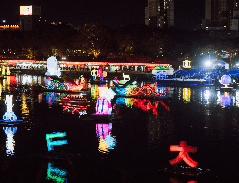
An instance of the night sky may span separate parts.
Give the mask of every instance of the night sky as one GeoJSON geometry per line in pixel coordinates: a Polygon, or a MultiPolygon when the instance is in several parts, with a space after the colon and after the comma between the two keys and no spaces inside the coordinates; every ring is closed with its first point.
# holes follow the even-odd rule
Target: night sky
{"type": "MultiPolygon", "coordinates": [[[[42,12],[42,17],[46,18],[48,22],[58,21],[65,22],[69,22],[76,26],[81,26],[87,23],[101,23],[112,28],[116,28],[120,26],[128,25],[133,24],[144,24],[145,8],[147,5],[148,0],[122,0],[118,1],[112,0],[67,0],[28,0],[30,1],[22,0],[2,0],[0,6],[0,18],[8,20],[9,23],[15,24],[19,24],[20,5],[37,5],[41,6],[42,12]]],[[[201,19],[203,19],[205,13],[204,9],[205,0],[175,0],[175,24],[177,28],[181,28],[194,27],[196,24],[201,23],[201,19]]]]}

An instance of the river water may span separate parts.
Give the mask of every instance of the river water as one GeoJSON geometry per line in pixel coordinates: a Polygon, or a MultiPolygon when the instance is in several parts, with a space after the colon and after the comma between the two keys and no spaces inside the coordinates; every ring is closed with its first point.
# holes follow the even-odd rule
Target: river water
{"type": "MultiPolygon", "coordinates": [[[[1,81],[0,117],[4,115],[7,110],[5,103],[7,95],[12,95],[13,111],[17,117],[18,121],[13,123],[1,120],[0,140],[1,162],[0,171],[1,175],[0,182],[179,182],[237,182],[239,178],[238,171],[239,123],[239,90],[228,92],[218,91],[216,86],[204,87],[170,87],[165,94],[154,97],[133,97],[115,96],[107,100],[103,93],[113,86],[112,82],[94,84],[78,79],[69,81],[82,86],[73,92],[52,92],[39,90],[39,84],[46,86],[46,77],[42,76],[24,75],[12,75],[1,81]],[[188,153],[189,157],[198,163],[197,167],[210,172],[198,177],[177,176],[170,174],[166,174],[163,170],[170,166],[169,161],[177,156],[179,152],[170,151],[170,145],[179,145],[181,141],[186,141],[188,146],[198,147],[196,153],[188,153]]],[[[156,92],[161,93],[167,88],[156,86],[156,92]]],[[[143,81],[136,83],[139,88],[148,84],[143,81]]],[[[186,167],[187,165],[183,160],[177,165],[186,167]]]]}

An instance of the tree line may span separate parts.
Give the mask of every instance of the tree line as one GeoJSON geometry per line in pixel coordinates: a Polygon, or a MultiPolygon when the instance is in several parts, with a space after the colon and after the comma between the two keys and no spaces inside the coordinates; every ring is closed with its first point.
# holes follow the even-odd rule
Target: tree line
{"type": "Polygon", "coordinates": [[[64,59],[69,60],[79,60],[83,58],[143,58],[147,61],[152,61],[164,62],[177,65],[182,64],[182,61],[186,59],[191,60],[195,64],[200,61],[201,57],[211,54],[211,58],[220,57],[222,53],[234,54],[233,58],[237,61],[237,55],[239,48],[237,37],[231,38],[221,36],[213,36],[207,31],[199,31],[177,30],[173,28],[164,30],[150,27],[143,25],[132,25],[123,27],[113,30],[101,24],[95,23],[88,24],[78,29],[73,29],[72,27],[64,25],[52,25],[46,26],[42,29],[35,31],[30,31],[26,32],[22,31],[0,31],[0,55],[2,59],[25,57],[25,59],[37,59],[41,60],[50,56],[56,56],[60,60],[64,59]]]}

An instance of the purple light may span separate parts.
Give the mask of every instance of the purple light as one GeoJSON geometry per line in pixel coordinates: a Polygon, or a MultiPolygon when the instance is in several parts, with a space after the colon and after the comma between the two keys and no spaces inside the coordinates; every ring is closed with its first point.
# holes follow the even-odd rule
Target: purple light
{"type": "Polygon", "coordinates": [[[223,75],[221,79],[221,83],[227,85],[231,83],[232,81],[231,77],[228,75],[223,75]]]}
{"type": "Polygon", "coordinates": [[[221,99],[221,104],[223,107],[227,107],[231,105],[231,98],[228,94],[224,94],[221,99]]]}

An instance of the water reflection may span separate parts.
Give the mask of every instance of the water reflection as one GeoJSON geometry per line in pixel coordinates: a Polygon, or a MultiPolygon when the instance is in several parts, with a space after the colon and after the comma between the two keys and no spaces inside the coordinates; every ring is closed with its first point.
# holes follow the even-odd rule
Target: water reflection
{"type": "Polygon", "coordinates": [[[54,166],[54,163],[48,162],[47,174],[46,178],[47,180],[51,180],[57,183],[63,183],[67,182],[67,176],[68,172],[64,169],[54,166]]]}
{"type": "Polygon", "coordinates": [[[210,90],[205,90],[204,93],[204,97],[206,101],[206,104],[209,104],[209,101],[211,93],[210,90]]]}
{"type": "Polygon", "coordinates": [[[26,95],[27,94],[23,92],[22,95],[22,96],[21,100],[22,98],[21,102],[22,100],[21,107],[21,108],[23,119],[25,119],[25,116],[29,115],[29,107],[28,107],[26,99],[27,99],[26,95]]]}
{"type": "MultiPolygon", "coordinates": [[[[182,183],[185,182],[179,179],[179,178],[171,177],[169,181],[171,183],[182,183]]],[[[193,180],[191,181],[186,181],[186,183],[197,183],[197,181],[193,180]]]]}
{"type": "Polygon", "coordinates": [[[2,88],[2,83],[0,81],[0,101],[2,98],[2,90],[3,86],[2,88]]]}
{"type": "Polygon", "coordinates": [[[179,101],[181,98],[186,102],[192,102],[191,100],[197,101],[201,104],[203,104],[208,107],[215,104],[215,105],[219,105],[224,108],[231,106],[239,106],[238,103],[237,98],[239,98],[239,91],[233,92],[221,92],[216,90],[215,87],[210,87],[212,88],[205,87],[200,89],[198,88],[191,89],[193,88],[179,88],[178,93],[177,92],[179,101]],[[193,94],[192,94],[192,90],[197,93],[193,94]],[[181,93],[183,90],[183,95],[181,95],[181,93]],[[198,92],[201,95],[197,95],[198,92]]]}
{"type": "MultiPolygon", "coordinates": [[[[14,101],[16,109],[21,107],[22,113],[17,117],[29,115],[37,114],[42,117],[39,119],[37,115],[32,118],[33,123],[29,123],[29,119],[23,120],[27,122],[16,127],[3,127],[2,134],[7,134],[7,152],[9,156],[13,155],[15,146],[14,137],[17,130],[20,135],[17,135],[17,143],[23,150],[27,151],[30,145],[21,145],[25,143],[24,139],[30,139],[35,142],[39,142],[39,147],[33,147],[32,153],[40,151],[46,146],[45,135],[50,132],[57,131],[66,131],[68,137],[69,145],[66,146],[69,152],[73,149],[74,153],[82,154],[82,159],[84,159],[84,153],[95,158],[97,148],[100,153],[108,153],[113,149],[117,147],[114,154],[119,161],[129,161],[133,169],[137,166],[134,162],[139,162],[144,157],[145,161],[139,169],[147,167],[150,164],[154,168],[160,166],[167,166],[168,147],[173,141],[184,140],[194,141],[196,145],[202,149],[197,155],[196,159],[200,166],[209,167],[216,170],[228,171],[234,171],[231,166],[236,164],[234,160],[237,158],[237,147],[229,144],[236,144],[239,138],[238,131],[238,103],[239,91],[227,93],[216,91],[214,87],[185,87],[175,87],[170,89],[171,94],[169,98],[168,92],[158,101],[153,98],[132,98],[115,96],[114,100],[109,100],[103,95],[110,88],[108,84],[86,84],[87,92],[75,93],[70,93],[42,92],[39,90],[32,90],[26,86],[44,81],[44,77],[27,77],[23,80],[23,76],[16,75],[16,83],[14,83],[14,77],[10,78],[10,85],[21,86],[25,83],[25,90],[18,90],[18,101],[14,101]],[[114,105],[124,118],[113,122],[114,130],[112,134],[112,123],[103,123],[99,124],[98,118],[90,122],[75,118],[75,115],[63,115],[62,112],[66,113],[91,116],[93,113],[101,115],[111,115],[114,109],[114,105]],[[42,114],[54,114],[57,120],[50,120],[48,116],[42,114]],[[28,131],[24,129],[31,124],[36,128],[28,131]],[[19,133],[20,129],[27,133],[19,133]],[[112,135],[116,135],[118,144],[116,147],[116,137],[112,135]],[[131,148],[129,153],[124,151],[131,148]],[[67,122],[72,119],[71,125],[67,122]],[[226,168],[220,167],[220,165],[226,166],[226,168]],[[45,107],[47,104],[52,108],[45,107]],[[40,146],[43,140],[44,145],[40,146]],[[131,163],[132,157],[135,159],[131,163]],[[78,143],[70,143],[73,141],[78,143]],[[128,159],[123,156],[128,156],[128,159]],[[59,105],[63,107],[56,107],[59,105]],[[79,135],[79,128],[81,132],[79,135]]],[[[55,181],[67,181],[66,177],[67,171],[56,164],[48,163],[47,179],[55,181]]],[[[3,97],[8,88],[8,79],[0,81],[0,93],[3,97]]],[[[54,143],[60,145],[64,137],[57,137],[48,142],[54,147],[54,143]]],[[[157,87],[158,94],[162,92],[166,89],[157,87]]],[[[80,80],[74,79],[75,83],[79,86],[80,80]]],[[[17,153],[22,150],[18,149],[17,153]]],[[[3,106],[4,101],[1,101],[3,106]]],[[[145,173],[146,177],[149,175],[145,173]]]]}
{"type": "Polygon", "coordinates": [[[185,102],[190,102],[191,93],[191,89],[189,88],[183,88],[183,98],[185,102]]]}
{"type": "Polygon", "coordinates": [[[7,156],[11,156],[14,155],[14,149],[15,143],[14,136],[17,131],[17,127],[3,127],[3,129],[6,135],[7,135],[6,142],[6,152],[7,156]]]}
{"type": "Polygon", "coordinates": [[[235,100],[236,106],[239,107],[239,90],[236,90],[235,99],[234,97],[235,100]]]}
{"type": "Polygon", "coordinates": [[[115,106],[117,107],[121,105],[127,105],[125,106],[130,107],[134,106],[138,108],[140,108],[145,111],[150,111],[152,108],[153,114],[157,116],[158,105],[160,104],[161,105],[165,107],[165,109],[169,111],[171,109],[162,101],[152,101],[144,99],[127,98],[123,97],[118,97],[116,100],[116,104],[115,106]]]}
{"type": "Polygon", "coordinates": [[[41,76],[23,74],[16,74],[16,82],[17,86],[22,85],[30,85],[28,86],[35,85],[39,85],[45,83],[45,78],[46,78],[45,76],[41,76]]]}
{"type": "Polygon", "coordinates": [[[116,146],[116,137],[111,135],[112,127],[112,123],[108,123],[110,124],[96,124],[96,132],[99,143],[98,150],[102,153],[107,153],[116,146]]]}
{"type": "Polygon", "coordinates": [[[96,101],[99,95],[98,93],[99,89],[98,91],[98,85],[94,84],[92,85],[91,86],[91,97],[92,99],[96,99],[96,101]]]}
{"type": "Polygon", "coordinates": [[[230,106],[232,101],[232,97],[230,96],[229,92],[225,92],[223,96],[222,94],[221,101],[221,106],[225,108],[225,107],[229,107],[230,106]]]}
{"type": "Polygon", "coordinates": [[[53,104],[58,104],[56,103],[66,95],[63,93],[48,92],[46,94],[46,101],[48,104],[49,108],[51,108],[53,104]]]}

